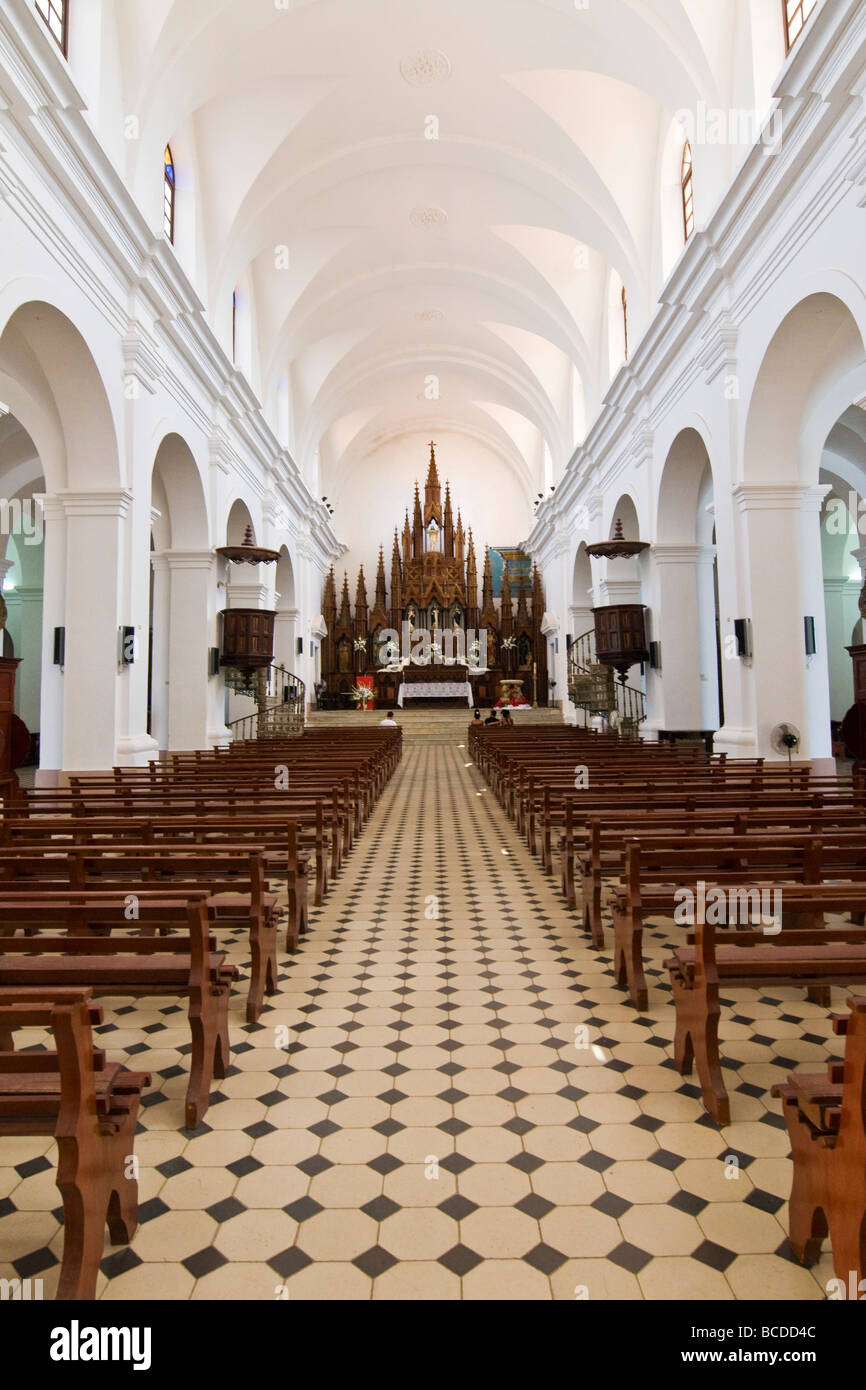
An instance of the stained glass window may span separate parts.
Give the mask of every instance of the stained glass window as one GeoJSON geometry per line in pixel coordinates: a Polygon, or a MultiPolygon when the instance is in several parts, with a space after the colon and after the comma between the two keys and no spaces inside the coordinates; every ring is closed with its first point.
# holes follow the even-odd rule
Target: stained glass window
{"type": "Polygon", "coordinates": [[[175,197],[176,187],[174,162],[170,146],[166,146],[164,156],[164,234],[173,245],[175,233],[175,197]]]}
{"type": "Polygon", "coordinates": [[[786,47],[788,52],[799,37],[809,18],[817,6],[818,0],[782,0],[785,29],[786,47]]]}
{"type": "Polygon", "coordinates": [[[37,0],[36,9],[61,51],[66,57],[68,40],[68,15],[69,7],[68,0],[37,0]]]}
{"type": "Polygon", "coordinates": [[[627,292],[623,285],[621,298],[622,302],[624,337],[624,352],[625,360],[628,361],[629,353],[628,326],[628,311],[627,292]]]}
{"type": "Polygon", "coordinates": [[[694,230],[693,162],[690,143],[687,141],[684,148],[683,155],[681,181],[685,241],[689,240],[694,230]]]}

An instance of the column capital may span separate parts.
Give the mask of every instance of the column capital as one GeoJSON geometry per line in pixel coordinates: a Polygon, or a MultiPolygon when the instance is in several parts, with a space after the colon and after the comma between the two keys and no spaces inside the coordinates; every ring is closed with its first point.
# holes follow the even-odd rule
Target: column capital
{"type": "Polygon", "coordinates": [[[163,568],[171,571],[178,570],[199,570],[216,572],[217,557],[213,551],[181,550],[168,550],[151,552],[151,560],[155,567],[163,568]]]}
{"type": "Polygon", "coordinates": [[[820,513],[825,498],[832,489],[830,484],[809,485],[785,483],[741,483],[732,490],[736,506],[741,513],[759,510],[776,510],[799,511],[820,513]]]}
{"type": "Polygon", "coordinates": [[[128,488],[86,491],[60,490],[56,493],[39,495],[36,499],[40,504],[46,520],[69,519],[75,517],[114,517],[120,519],[127,517],[134,500],[133,494],[128,488]]]}
{"type": "Polygon", "coordinates": [[[44,594],[43,588],[36,586],[16,586],[16,588],[4,595],[7,603],[18,601],[23,603],[27,602],[42,601],[44,594]]]}
{"type": "Polygon", "coordinates": [[[851,550],[850,555],[860,567],[864,580],[866,580],[866,546],[851,550]]]}
{"type": "Polygon", "coordinates": [[[656,562],[662,564],[693,564],[699,559],[702,549],[699,545],[675,544],[657,544],[652,546],[651,553],[656,562]]]}

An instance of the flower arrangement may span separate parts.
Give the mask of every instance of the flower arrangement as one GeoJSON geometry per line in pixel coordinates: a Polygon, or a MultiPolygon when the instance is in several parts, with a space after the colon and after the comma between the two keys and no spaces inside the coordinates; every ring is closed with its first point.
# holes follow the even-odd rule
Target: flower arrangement
{"type": "Polygon", "coordinates": [[[367,648],[367,642],[366,638],[356,638],[354,642],[354,651],[361,653],[366,652],[367,648]]]}
{"type": "Polygon", "coordinates": [[[350,692],[350,698],[363,710],[368,710],[371,706],[373,701],[374,693],[372,687],[359,685],[353,688],[350,692]]]}
{"type": "Polygon", "coordinates": [[[517,645],[516,637],[510,636],[502,639],[501,646],[502,650],[509,651],[516,649],[517,645]]]}

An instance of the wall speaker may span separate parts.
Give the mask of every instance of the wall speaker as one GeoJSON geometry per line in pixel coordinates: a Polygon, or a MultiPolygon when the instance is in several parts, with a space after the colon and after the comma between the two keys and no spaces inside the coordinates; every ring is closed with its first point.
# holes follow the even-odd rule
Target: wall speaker
{"type": "Polygon", "coordinates": [[[661,643],[657,641],[651,641],[649,645],[650,669],[657,671],[661,671],[661,643]]]}
{"type": "Polygon", "coordinates": [[[135,664],[135,628],[130,626],[121,626],[118,631],[118,665],[123,668],[135,664]]]}
{"type": "Polygon", "coordinates": [[[302,657],[304,649],[304,641],[302,637],[298,637],[297,640],[297,655],[302,657]]]}
{"type": "Polygon", "coordinates": [[[746,659],[752,657],[751,632],[751,619],[734,619],[734,633],[737,645],[737,656],[746,659]]]}
{"type": "Polygon", "coordinates": [[[807,615],[804,619],[805,639],[805,651],[808,656],[814,655],[816,651],[815,622],[815,618],[807,615]]]}
{"type": "Polygon", "coordinates": [[[54,648],[53,665],[63,668],[65,664],[65,627],[59,627],[54,629],[54,648]]]}
{"type": "Polygon", "coordinates": [[[219,647],[213,647],[209,649],[208,660],[208,668],[209,676],[213,677],[219,675],[221,668],[221,660],[219,647]]]}

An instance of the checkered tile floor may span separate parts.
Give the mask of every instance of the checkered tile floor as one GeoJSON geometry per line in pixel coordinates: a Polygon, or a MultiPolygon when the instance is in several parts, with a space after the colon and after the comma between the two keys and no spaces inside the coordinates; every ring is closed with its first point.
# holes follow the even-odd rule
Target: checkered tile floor
{"type": "MultiPolygon", "coordinates": [[[[787,1138],[769,1086],[793,1069],[817,1070],[842,1050],[825,1013],[794,991],[731,996],[720,1029],[735,1122],[722,1133],[705,1118],[695,1086],[682,1083],[671,1062],[672,1007],[661,964],[673,934],[661,927],[651,934],[650,1012],[638,1015],[613,983],[609,954],[592,950],[457,743],[410,748],[296,958],[281,963],[281,990],[257,1026],[243,1023],[244,985],[232,999],[233,1066],[195,1137],[181,1131],[188,1034],[182,1010],[167,1001],[107,1001],[102,1041],[109,1054],[154,1072],[136,1148],[142,1166],[140,1228],[130,1248],[106,1249],[98,1295],[106,1299],[749,1299],[820,1299],[833,1272],[828,1254],[812,1272],[795,1265],[787,1251],[785,1202],[791,1182],[787,1138]]],[[[46,1299],[53,1295],[62,1240],[51,1142],[0,1140],[0,1277],[42,1277],[46,1299]]]]}

